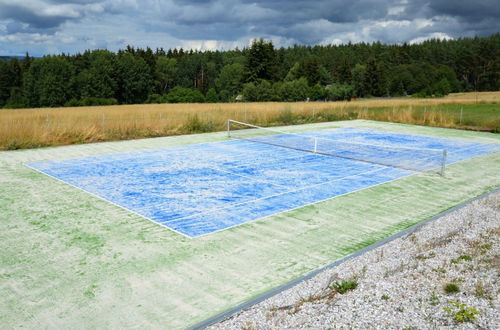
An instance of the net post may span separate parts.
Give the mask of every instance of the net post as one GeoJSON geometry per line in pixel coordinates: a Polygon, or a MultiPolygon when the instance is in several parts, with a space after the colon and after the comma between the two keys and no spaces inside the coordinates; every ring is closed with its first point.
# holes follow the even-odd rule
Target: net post
{"type": "Polygon", "coordinates": [[[441,169],[440,175],[443,177],[445,176],[445,168],[447,157],[447,150],[445,149],[443,149],[443,153],[441,169]]]}
{"type": "Polygon", "coordinates": [[[314,153],[317,153],[317,149],[318,139],[316,138],[314,138],[314,153]]]}
{"type": "Polygon", "coordinates": [[[227,137],[230,138],[230,121],[232,120],[228,119],[227,122],[227,137]]]}

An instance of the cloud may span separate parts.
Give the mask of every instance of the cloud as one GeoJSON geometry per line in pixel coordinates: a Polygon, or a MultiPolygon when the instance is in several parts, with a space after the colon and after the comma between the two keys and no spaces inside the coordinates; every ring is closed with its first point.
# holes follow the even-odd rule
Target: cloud
{"type": "Polygon", "coordinates": [[[52,34],[66,22],[71,21],[79,20],[89,13],[100,13],[104,9],[95,1],[54,1],[32,0],[26,0],[22,2],[9,0],[0,0],[0,19],[11,24],[11,33],[17,33],[22,28],[24,32],[52,34]]]}
{"type": "Polygon", "coordinates": [[[464,36],[487,35],[500,31],[500,7],[495,0],[457,1],[436,0],[263,0],[30,0],[0,0],[0,52],[28,51],[41,55],[49,51],[62,51],[72,53],[95,47],[106,47],[114,51],[127,45],[173,48],[222,49],[247,46],[252,38],[264,37],[272,40],[278,47],[296,44],[320,44],[381,41],[387,43],[420,42],[429,38],[456,38],[464,36]]]}

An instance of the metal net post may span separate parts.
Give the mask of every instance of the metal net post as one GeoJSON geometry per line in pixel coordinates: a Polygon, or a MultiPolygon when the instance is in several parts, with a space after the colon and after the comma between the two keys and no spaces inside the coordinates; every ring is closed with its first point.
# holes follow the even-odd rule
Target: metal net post
{"type": "Polygon", "coordinates": [[[445,149],[443,149],[443,153],[441,169],[440,175],[444,177],[445,175],[445,168],[447,157],[447,150],[445,149]]]}

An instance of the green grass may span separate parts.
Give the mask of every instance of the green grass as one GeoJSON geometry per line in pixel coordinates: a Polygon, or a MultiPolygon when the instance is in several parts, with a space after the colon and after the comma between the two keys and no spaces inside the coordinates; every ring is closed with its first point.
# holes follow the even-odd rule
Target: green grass
{"type": "MultiPolygon", "coordinates": [[[[422,120],[427,116],[432,113],[439,115],[440,119],[433,126],[452,127],[487,131],[500,133],[500,104],[489,104],[480,103],[476,104],[445,104],[433,106],[412,106],[412,118],[407,119],[408,123],[422,124],[426,125],[430,124],[429,120],[422,120]]],[[[407,110],[409,107],[397,108],[379,107],[381,108],[368,108],[368,117],[376,117],[392,111],[398,112],[407,110]]],[[[363,109],[359,109],[359,114],[363,109]]]]}
{"type": "Polygon", "coordinates": [[[471,261],[472,259],[472,257],[467,255],[462,255],[456,258],[451,260],[452,265],[453,264],[457,264],[463,261],[471,261]]]}
{"type": "Polygon", "coordinates": [[[341,294],[344,294],[357,288],[358,284],[357,281],[347,280],[343,280],[345,281],[335,282],[330,285],[331,289],[341,294]]]}
{"type": "MultiPolygon", "coordinates": [[[[438,106],[438,109],[444,113],[448,117],[452,119],[457,126],[467,126],[480,128],[496,132],[500,132],[500,104],[485,104],[477,103],[479,104],[450,105],[452,104],[438,106]],[[462,114],[462,119],[460,120],[462,114]]],[[[423,111],[421,107],[418,110],[423,111]]]]}
{"type": "MultiPolygon", "coordinates": [[[[222,140],[226,139],[224,133],[205,134],[37,149],[0,152],[0,281],[1,285],[0,322],[4,328],[104,328],[185,328],[369,245],[487,191],[500,187],[500,153],[478,157],[448,167],[446,177],[432,174],[422,174],[387,183],[196,239],[188,239],[120,208],[25,167],[26,162],[63,159],[222,140]]],[[[409,133],[459,138],[481,142],[500,143],[500,136],[494,134],[364,121],[328,123],[282,128],[291,132],[346,126],[355,126],[409,133]]]]}
{"type": "Polygon", "coordinates": [[[458,285],[454,283],[448,283],[444,285],[443,289],[445,293],[449,294],[456,293],[460,292],[460,289],[458,285]]]}
{"type": "Polygon", "coordinates": [[[453,300],[449,300],[449,306],[444,307],[444,309],[450,317],[451,316],[457,323],[471,322],[475,322],[476,316],[479,312],[476,308],[468,306],[467,305],[453,300]]]}

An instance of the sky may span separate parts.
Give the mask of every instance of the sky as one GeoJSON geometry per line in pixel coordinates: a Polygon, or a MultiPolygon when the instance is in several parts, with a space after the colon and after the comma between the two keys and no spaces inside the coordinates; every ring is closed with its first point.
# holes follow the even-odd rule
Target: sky
{"type": "Polygon", "coordinates": [[[418,43],[431,38],[452,39],[463,37],[485,36],[500,32],[500,0],[494,0],[316,0],[278,0],[272,1],[252,0],[70,0],[0,0],[0,55],[10,56],[23,55],[28,52],[33,56],[64,53],[74,54],[89,49],[106,49],[116,51],[130,45],[137,47],[198,49],[203,50],[224,50],[247,47],[255,37],[272,40],[275,46],[343,44],[349,42],[418,43]]]}

